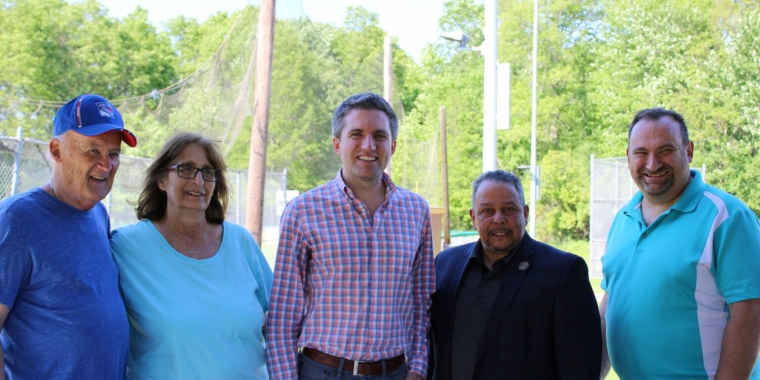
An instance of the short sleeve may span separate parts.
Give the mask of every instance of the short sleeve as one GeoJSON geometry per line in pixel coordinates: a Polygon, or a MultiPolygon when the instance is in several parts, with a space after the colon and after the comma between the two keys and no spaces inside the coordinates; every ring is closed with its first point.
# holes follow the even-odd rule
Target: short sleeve
{"type": "Polygon", "coordinates": [[[258,264],[255,268],[255,275],[259,285],[256,295],[260,303],[262,308],[265,313],[269,310],[269,301],[271,293],[273,277],[273,273],[263,253],[258,245],[253,240],[252,242],[254,259],[257,260],[258,264]]]}
{"type": "Polygon", "coordinates": [[[5,214],[0,217],[0,303],[11,308],[12,308],[19,294],[26,283],[28,283],[31,270],[31,253],[28,248],[25,230],[12,216],[5,214]]]}
{"type": "Polygon", "coordinates": [[[760,267],[760,222],[755,214],[745,206],[739,211],[732,213],[720,226],[715,232],[713,245],[715,262],[714,271],[718,288],[728,304],[749,299],[760,298],[760,277],[757,272],[760,267]]]}

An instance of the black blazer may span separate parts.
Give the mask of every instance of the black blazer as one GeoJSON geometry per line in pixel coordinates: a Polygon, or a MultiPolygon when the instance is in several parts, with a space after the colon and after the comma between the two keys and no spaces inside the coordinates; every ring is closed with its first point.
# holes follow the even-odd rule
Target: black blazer
{"type": "MultiPolygon", "coordinates": [[[[509,266],[491,311],[478,350],[473,380],[515,379],[599,379],[601,362],[601,329],[597,303],[589,282],[587,266],[582,258],[556,249],[533,239],[526,233],[509,266]]],[[[479,241],[442,251],[436,258],[436,289],[431,310],[431,341],[429,379],[446,380],[451,379],[451,348],[456,299],[468,258],[479,241]]]]}

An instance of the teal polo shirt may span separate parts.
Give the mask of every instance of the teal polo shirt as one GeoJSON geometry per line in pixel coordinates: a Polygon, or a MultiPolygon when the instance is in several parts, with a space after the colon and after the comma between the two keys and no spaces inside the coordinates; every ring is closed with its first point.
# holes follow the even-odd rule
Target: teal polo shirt
{"type": "MultiPolygon", "coordinates": [[[[616,215],[608,236],[606,251],[602,259],[604,277],[601,284],[608,297],[606,317],[608,351],[613,368],[621,379],[713,379],[718,365],[723,334],[729,317],[727,304],[760,297],[760,223],[756,215],[736,197],[704,183],[698,171],[691,170],[692,180],[676,203],[649,226],[645,225],[641,211],[642,193],[638,192],[616,215]]],[[[752,379],[760,379],[760,362],[755,368],[752,379]]]]}

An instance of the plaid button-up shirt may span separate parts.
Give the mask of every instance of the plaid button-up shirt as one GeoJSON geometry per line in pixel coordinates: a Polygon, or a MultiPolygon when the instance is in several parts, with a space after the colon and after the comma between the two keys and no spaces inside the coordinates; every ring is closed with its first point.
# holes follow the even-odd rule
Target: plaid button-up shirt
{"type": "Polygon", "coordinates": [[[393,184],[389,176],[383,174],[386,191],[385,202],[370,216],[367,207],[354,197],[339,173],[334,180],[301,195],[289,203],[282,217],[273,288],[267,323],[267,364],[271,379],[297,379],[297,347],[310,347],[335,356],[353,360],[374,361],[406,354],[409,370],[425,377],[427,368],[427,335],[430,317],[429,309],[435,286],[429,207],[423,198],[393,184]]]}

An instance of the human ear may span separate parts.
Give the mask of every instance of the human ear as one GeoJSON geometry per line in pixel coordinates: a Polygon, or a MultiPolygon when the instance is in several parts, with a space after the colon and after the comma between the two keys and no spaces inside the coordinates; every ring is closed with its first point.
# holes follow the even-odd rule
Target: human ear
{"type": "Polygon", "coordinates": [[[61,161],[61,156],[60,152],[61,146],[61,142],[57,139],[52,139],[49,143],[49,151],[51,156],[55,162],[60,163],[61,161]]]}

